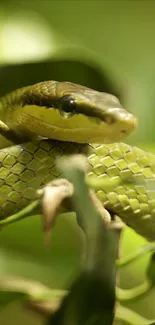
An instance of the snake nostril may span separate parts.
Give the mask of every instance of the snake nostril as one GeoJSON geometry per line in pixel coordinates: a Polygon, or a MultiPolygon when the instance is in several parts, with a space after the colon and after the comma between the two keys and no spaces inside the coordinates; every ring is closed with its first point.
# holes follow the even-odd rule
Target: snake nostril
{"type": "Polygon", "coordinates": [[[126,134],[128,132],[125,130],[121,130],[121,133],[126,134]]]}

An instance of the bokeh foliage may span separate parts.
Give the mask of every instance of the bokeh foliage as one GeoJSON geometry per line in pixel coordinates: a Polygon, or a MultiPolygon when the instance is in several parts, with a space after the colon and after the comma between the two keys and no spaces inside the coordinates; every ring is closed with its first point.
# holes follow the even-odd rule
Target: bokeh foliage
{"type": "MultiPolygon", "coordinates": [[[[44,78],[45,72],[50,74],[48,79],[56,78],[57,68],[52,75],[53,69],[46,68],[48,61],[59,60],[79,61],[98,71],[98,76],[93,82],[98,78],[106,75],[115,92],[119,95],[124,105],[132,110],[139,119],[138,128],[134,135],[127,142],[139,145],[143,148],[155,152],[154,143],[155,138],[154,125],[154,103],[155,65],[154,61],[155,51],[154,39],[155,21],[155,0],[133,1],[105,0],[101,1],[89,0],[67,0],[9,1],[1,0],[0,7],[0,61],[3,66],[0,70],[0,83],[2,92],[5,80],[6,89],[17,84],[23,85],[27,82],[33,82],[35,78],[44,78]],[[20,67],[14,67],[15,64],[27,63],[31,64],[31,62],[39,64],[34,70],[25,68],[24,72],[18,72],[20,67]],[[13,65],[13,67],[6,66],[7,63],[13,65]]],[[[0,238],[0,261],[1,273],[6,273],[26,276],[40,281],[55,288],[61,288],[65,286],[66,282],[76,274],[83,245],[81,232],[77,226],[73,215],[60,216],[52,238],[51,254],[44,248],[41,227],[41,222],[39,218],[28,219],[9,227],[2,232],[0,238]]],[[[144,277],[144,269],[148,258],[144,258],[122,272],[122,287],[129,287],[140,282],[144,277]]],[[[155,297],[155,293],[151,292],[149,296],[137,302],[133,302],[127,305],[150,319],[155,317],[154,306],[151,302],[155,297]]],[[[10,325],[10,316],[13,324],[21,324],[22,311],[16,304],[1,312],[0,319],[1,324],[10,325]]],[[[127,228],[124,235],[123,250],[122,254],[126,254],[134,250],[136,246],[143,244],[145,240],[127,228]]],[[[73,69],[68,67],[59,69],[59,76],[64,68],[63,75],[74,80],[78,79],[81,83],[88,82],[90,78],[88,71],[77,68],[73,69]]],[[[32,321],[34,325],[40,323],[39,319],[25,313],[23,324],[32,321]]]]}

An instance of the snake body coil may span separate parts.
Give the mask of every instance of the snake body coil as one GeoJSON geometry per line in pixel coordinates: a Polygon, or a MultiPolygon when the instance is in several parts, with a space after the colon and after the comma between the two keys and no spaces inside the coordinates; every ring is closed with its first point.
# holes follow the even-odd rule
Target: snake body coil
{"type": "Polygon", "coordinates": [[[155,187],[155,155],[148,153],[135,147],[132,147],[123,143],[103,145],[82,145],[74,143],[70,143],[48,140],[44,140],[35,143],[29,142],[24,144],[11,147],[0,150],[0,159],[1,163],[0,174],[0,196],[1,218],[5,218],[11,214],[17,212],[35,198],[36,191],[39,187],[56,178],[61,176],[56,167],[55,162],[57,158],[67,154],[78,153],[82,153],[86,154],[89,165],[88,179],[96,176],[100,179],[107,179],[112,181],[108,191],[101,190],[96,193],[106,208],[111,212],[120,216],[125,223],[147,239],[153,241],[155,237],[155,191],[150,189],[149,184],[149,180],[155,187]],[[137,181],[144,181],[144,185],[124,185],[116,186],[117,180],[125,180],[135,175],[137,181]]]}

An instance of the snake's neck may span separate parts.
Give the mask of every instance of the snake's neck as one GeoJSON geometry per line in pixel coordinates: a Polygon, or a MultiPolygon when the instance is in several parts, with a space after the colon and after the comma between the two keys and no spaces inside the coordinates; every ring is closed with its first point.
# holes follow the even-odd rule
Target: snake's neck
{"type": "Polygon", "coordinates": [[[19,110],[17,109],[20,108],[21,103],[21,99],[23,94],[28,87],[25,87],[11,92],[10,93],[5,95],[0,98],[0,120],[4,122],[7,126],[10,123],[12,123],[13,111],[19,110]]]}

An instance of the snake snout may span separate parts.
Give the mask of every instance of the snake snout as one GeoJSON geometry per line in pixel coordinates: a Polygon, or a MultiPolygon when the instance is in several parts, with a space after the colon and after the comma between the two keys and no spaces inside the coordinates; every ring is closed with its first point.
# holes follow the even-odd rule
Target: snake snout
{"type": "Polygon", "coordinates": [[[126,117],[121,120],[120,121],[120,133],[125,135],[129,135],[136,129],[137,125],[137,121],[136,117],[129,113],[129,115],[128,113],[126,117]]]}

